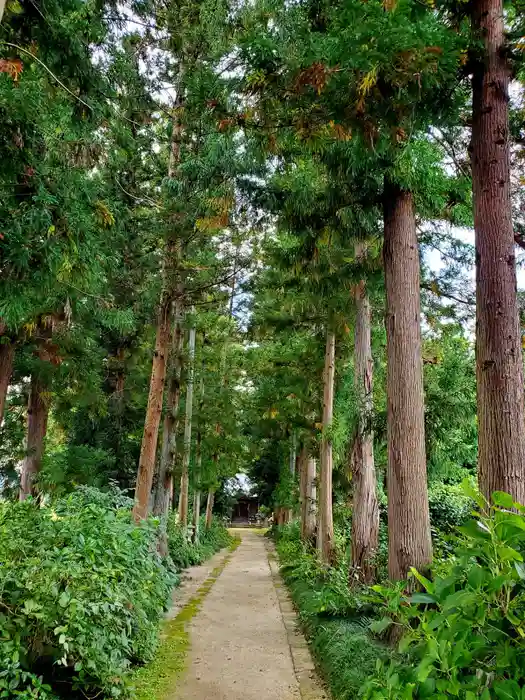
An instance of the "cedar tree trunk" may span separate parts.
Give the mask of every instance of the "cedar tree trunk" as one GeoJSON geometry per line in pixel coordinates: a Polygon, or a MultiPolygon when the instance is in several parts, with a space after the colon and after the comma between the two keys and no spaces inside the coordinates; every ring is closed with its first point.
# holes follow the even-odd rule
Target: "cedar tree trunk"
{"type": "Polygon", "coordinates": [[[317,547],[321,560],[325,563],[331,563],[333,556],[334,533],[333,528],[332,495],[332,475],[333,463],[331,430],[333,417],[334,382],[335,370],[335,334],[328,330],[326,341],[325,362],[323,380],[324,387],[323,396],[323,420],[321,450],[320,454],[321,460],[319,486],[319,520],[317,538],[317,547]]]}
{"type": "Polygon", "coordinates": [[[301,536],[304,542],[312,541],[315,532],[316,524],[316,466],[315,459],[307,453],[305,448],[301,455],[300,463],[301,475],[301,536]]]}
{"type": "MultiPolygon", "coordinates": [[[[202,462],[202,413],[204,405],[204,382],[201,375],[200,388],[200,393],[198,423],[198,428],[196,440],[195,482],[194,501],[194,521],[193,540],[197,543],[199,539],[200,518],[201,496],[200,486],[202,462]]],[[[204,373],[204,367],[202,367],[201,372],[204,373]]]]}
{"type": "Polygon", "coordinates": [[[176,452],[176,440],[180,400],[181,386],[183,335],[181,320],[181,306],[179,302],[175,313],[176,317],[171,356],[173,364],[168,393],[166,412],[164,417],[159,472],[154,495],[153,514],[157,516],[166,515],[169,509],[170,499],[172,490],[174,461],[176,452]]]}
{"type": "Polygon", "coordinates": [[[155,459],[160,421],[162,412],[163,397],[170,338],[170,313],[171,301],[163,294],[158,314],[155,347],[152,365],[148,402],[135,491],[135,505],[133,511],[134,518],[137,522],[148,517],[150,495],[155,467],[155,459]]]}
{"type": "Polygon", "coordinates": [[[189,343],[188,372],[186,398],[186,408],[183,457],[180,493],[179,500],[179,520],[184,528],[187,526],[188,512],[189,486],[189,468],[191,453],[191,444],[193,401],[194,367],[196,332],[195,326],[189,331],[189,343]]]}
{"type": "Polygon", "coordinates": [[[44,384],[32,374],[28,409],[27,428],[27,453],[23,463],[21,475],[20,500],[24,500],[31,495],[35,495],[34,480],[40,470],[44,447],[44,441],[47,429],[49,406],[44,384]]]}
{"type": "Polygon", "coordinates": [[[7,341],[0,343],[0,424],[1,426],[4,414],[6,398],[10,380],[12,374],[15,352],[15,344],[5,336],[1,336],[0,340],[7,341]]]}
{"type": "MultiPolygon", "coordinates": [[[[377,550],[379,529],[379,512],[377,496],[373,444],[372,416],[373,408],[373,364],[371,348],[371,314],[369,300],[364,280],[355,287],[356,320],[355,331],[355,386],[358,405],[358,424],[352,454],[353,507],[351,543],[351,582],[356,581],[371,583],[375,578],[374,558],[377,550]]],[[[358,257],[363,254],[362,245],[358,244],[355,249],[358,257]]]]}
{"type": "Polygon", "coordinates": [[[427,485],[425,446],[423,381],[421,349],[420,308],[420,263],[412,194],[386,181],[384,207],[384,254],[386,302],[387,369],[388,520],[389,526],[389,575],[392,580],[405,579],[410,567],[425,568],[431,563],[432,555],[427,485]]]}
{"type": "Polygon", "coordinates": [[[211,487],[208,491],[206,510],[205,525],[206,529],[210,529],[212,525],[213,515],[214,494],[216,493],[214,491],[211,487]]]}
{"type": "Polygon", "coordinates": [[[476,345],[479,464],[479,488],[488,499],[495,490],[507,491],[520,503],[525,503],[525,420],[523,368],[516,288],[515,248],[511,215],[508,108],[509,68],[505,52],[503,0],[472,0],[472,26],[475,37],[484,42],[484,55],[474,67],[473,76],[472,166],[476,255],[476,298],[477,320],[476,345]]]}

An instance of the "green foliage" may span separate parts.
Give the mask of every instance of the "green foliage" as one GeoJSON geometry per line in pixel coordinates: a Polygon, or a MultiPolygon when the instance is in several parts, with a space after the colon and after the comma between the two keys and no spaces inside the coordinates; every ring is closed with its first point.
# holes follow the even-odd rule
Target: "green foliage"
{"type": "Polygon", "coordinates": [[[429,489],[429,504],[431,524],[435,531],[439,533],[449,533],[458,527],[465,524],[470,517],[474,506],[474,502],[469,496],[465,494],[464,488],[460,485],[449,485],[441,483],[435,483],[429,489]]]}
{"type": "Polygon", "coordinates": [[[205,519],[201,516],[199,539],[197,543],[191,541],[187,532],[178,524],[176,514],[169,515],[167,527],[169,554],[178,571],[201,563],[216,552],[232,544],[233,539],[224,526],[214,520],[210,529],[205,529],[205,519]]]}
{"type": "Polygon", "coordinates": [[[348,564],[327,569],[319,564],[315,553],[300,541],[297,523],[277,530],[277,550],[282,567],[281,572],[288,586],[308,637],[312,651],[325,676],[334,700],[349,700],[355,697],[360,687],[374,671],[377,660],[387,656],[387,651],[373,640],[367,630],[368,616],[374,612],[367,603],[363,603],[359,592],[351,591],[348,586],[348,564]]]}
{"type": "MultiPolygon", "coordinates": [[[[523,561],[525,549],[525,508],[514,503],[508,494],[496,493],[494,497],[495,509],[491,516],[481,515],[460,529],[463,537],[449,561],[438,563],[436,575],[430,581],[414,571],[414,576],[423,591],[409,595],[405,593],[402,584],[386,588],[375,585],[375,602],[383,605],[384,615],[382,622],[375,627],[376,631],[382,631],[395,624],[403,636],[400,645],[401,661],[378,665],[377,672],[363,687],[362,697],[371,700],[430,697],[440,699],[455,697],[465,700],[500,698],[521,700],[525,663],[525,649],[523,623],[525,607],[525,571],[523,561]]],[[[486,507],[482,500],[476,496],[479,506],[486,507]]]]}
{"type": "Polygon", "coordinates": [[[465,337],[465,332],[453,324],[443,323],[439,325],[437,317],[433,317],[433,329],[427,333],[423,350],[424,364],[426,450],[428,458],[428,472],[431,480],[445,480],[451,483],[462,481],[467,474],[466,470],[474,470],[477,459],[476,389],[474,351],[471,341],[465,337]]]}
{"type": "Polygon", "coordinates": [[[129,500],[117,493],[103,494],[93,489],[81,489],[42,508],[32,501],[17,504],[3,503],[0,507],[0,586],[2,594],[0,657],[3,670],[0,674],[0,689],[26,693],[33,687],[38,698],[45,698],[47,690],[39,690],[37,677],[41,676],[56,689],[64,687],[77,688],[88,694],[102,692],[113,698],[126,695],[124,676],[131,664],[144,662],[151,658],[157,646],[158,626],[176,578],[156,552],[156,529],[148,523],[138,528],[132,521],[129,500]]]}
{"type": "Polygon", "coordinates": [[[103,488],[108,485],[108,474],[114,466],[114,455],[108,451],[98,448],[94,448],[88,445],[61,445],[58,449],[47,452],[44,458],[38,481],[44,492],[61,495],[80,485],[88,485],[103,488]]]}

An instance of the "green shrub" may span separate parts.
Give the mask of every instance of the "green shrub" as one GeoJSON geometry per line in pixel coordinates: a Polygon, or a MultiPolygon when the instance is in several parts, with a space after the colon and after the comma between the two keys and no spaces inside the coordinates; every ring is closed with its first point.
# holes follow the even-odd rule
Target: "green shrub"
{"type": "MultiPolygon", "coordinates": [[[[384,618],[372,626],[379,632],[396,625],[402,637],[399,651],[404,655],[401,662],[379,665],[377,671],[362,688],[362,697],[373,700],[432,697],[437,700],[453,697],[467,700],[499,698],[509,700],[522,700],[524,696],[525,672],[525,567],[523,559],[525,548],[525,508],[514,503],[508,494],[496,493],[493,498],[497,507],[491,517],[483,516],[461,528],[463,539],[448,562],[438,564],[439,574],[431,581],[414,572],[424,592],[417,592],[410,596],[403,591],[403,584],[389,587],[374,587],[375,602],[383,605],[384,618]]],[[[473,493],[481,509],[487,506],[473,493]]]]}
{"type": "Polygon", "coordinates": [[[115,455],[110,451],[88,445],[71,445],[67,444],[46,451],[43,458],[42,468],[38,476],[38,484],[45,493],[62,496],[74,490],[75,486],[85,485],[100,488],[104,487],[108,481],[108,475],[115,470],[115,455]]]}
{"type": "Polygon", "coordinates": [[[149,522],[138,528],[132,521],[129,500],[117,494],[103,494],[95,489],[83,488],[43,508],[32,502],[0,504],[0,563],[0,697],[52,698],[40,679],[44,679],[55,690],[66,688],[66,698],[80,688],[84,695],[126,696],[125,674],[130,664],[151,660],[157,645],[159,621],[166,607],[176,577],[156,553],[156,529],[149,522]]]}
{"type": "Polygon", "coordinates": [[[300,541],[298,525],[293,523],[277,530],[275,534],[277,549],[282,566],[281,572],[299,612],[301,621],[309,639],[312,650],[330,687],[333,700],[352,700],[368,676],[373,673],[376,663],[385,653],[383,647],[375,642],[368,633],[369,614],[374,614],[368,602],[363,598],[361,590],[350,590],[348,583],[348,563],[346,559],[341,560],[339,566],[327,568],[319,564],[316,553],[300,541]]]}
{"type": "Polygon", "coordinates": [[[199,539],[198,543],[193,543],[187,534],[178,522],[176,514],[171,514],[168,519],[167,530],[169,554],[176,568],[180,570],[199,564],[209,558],[216,552],[230,545],[233,540],[225,527],[217,521],[213,522],[211,528],[206,529],[204,525],[204,518],[201,518],[199,539]]]}
{"type": "Polygon", "coordinates": [[[434,531],[440,533],[449,533],[453,531],[458,527],[465,524],[470,518],[475,504],[471,497],[465,493],[465,488],[461,485],[451,485],[439,483],[430,487],[429,492],[429,506],[431,522],[434,531]]]}

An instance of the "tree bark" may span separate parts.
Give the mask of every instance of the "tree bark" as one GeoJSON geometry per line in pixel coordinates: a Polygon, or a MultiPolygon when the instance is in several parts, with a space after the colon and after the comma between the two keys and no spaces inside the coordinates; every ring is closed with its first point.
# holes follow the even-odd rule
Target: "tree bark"
{"type": "Polygon", "coordinates": [[[15,353],[15,344],[5,336],[0,337],[8,342],[0,343],[0,425],[2,424],[4,413],[7,394],[12,373],[15,353]]]}
{"type": "Polygon", "coordinates": [[[49,402],[46,396],[44,383],[32,374],[31,382],[27,422],[27,451],[22,468],[19,501],[25,500],[29,495],[35,495],[35,489],[34,480],[40,471],[44,448],[44,441],[47,429],[49,402]]]}
{"type": "Polygon", "coordinates": [[[148,402],[135,491],[135,505],[133,511],[134,518],[137,522],[148,517],[150,495],[155,467],[155,459],[160,421],[162,413],[163,397],[170,338],[170,315],[171,300],[163,293],[158,313],[155,348],[152,365],[148,402]]]}
{"type": "Polygon", "coordinates": [[[317,522],[317,472],[316,459],[309,455],[307,462],[306,487],[306,505],[305,528],[304,538],[308,541],[312,541],[316,532],[317,522]]]}
{"type": "Polygon", "coordinates": [[[194,367],[196,332],[195,327],[191,327],[189,334],[189,346],[188,369],[187,387],[186,396],[186,409],[185,422],[184,445],[180,493],[179,500],[179,520],[182,526],[186,529],[188,516],[189,482],[189,468],[191,453],[191,444],[193,401],[194,367]]]}
{"type": "MultiPolygon", "coordinates": [[[[296,463],[297,459],[297,455],[296,436],[295,431],[292,431],[290,439],[289,469],[291,478],[292,490],[293,495],[295,491],[296,463]]],[[[286,518],[286,522],[291,522],[293,519],[294,511],[293,507],[287,508],[286,518]]]]}
{"type": "Polygon", "coordinates": [[[317,547],[321,560],[325,563],[331,563],[333,556],[334,537],[332,503],[332,477],[333,463],[331,430],[333,417],[333,408],[335,365],[335,334],[327,330],[324,373],[323,380],[324,389],[323,394],[323,420],[321,450],[321,460],[319,486],[319,517],[317,537],[317,547]]]}
{"type": "Polygon", "coordinates": [[[389,576],[393,581],[405,578],[411,566],[424,569],[431,562],[432,556],[426,470],[423,383],[420,317],[420,264],[412,194],[385,180],[384,209],[384,254],[386,301],[387,373],[388,512],[389,534],[389,576]]]}
{"type": "Polygon", "coordinates": [[[175,323],[172,347],[172,370],[168,393],[166,412],[164,417],[159,472],[154,494],[153,514],[157,516],[164,516],[168,512],[172,490],[173,476],[173,470],[176,452],[176,442],[181,389],[182,355],[184,337],[181,323],[182,305],[179,300],[176,305],[175,316],[175,323]]]}
{"type": "Polygon", "coordinates": [[[214,498],[215,494],[214,490],[210,488],[208,491],[206,510],[205,526],[208,531],[211,528],[213,519],[213,510],[214,498]]]}
{"type": "MultiPolygon", "coordinates": [[[[163,399],[169,351],[172,296],[174,288],[173,278],[179,267],[182,250],[180,241],[172,234],[169,239],[164,256],[163,267],[164,287],[159,305],[156,338],[144,432],[141,448],[135,494],[135,505],[133,513],[136,522],[148,516],[150,497],[155,469],[155,460],[160,422],[162,415],[163,399]]],[[[177,88],[177,95],[172,116],[173,121],[168,168],[168,178],[175,179],[180,161],[180,149],[183,127],[179,116],[183,98],[181,90],[177,88]]],[[[179,68],[179,88],[182,80],[182,68],[179,68]]]]}
{"type": "Polygon", "coordinates": [[[306,542],[311,542],[315,533],[316,523],[316,463],[313,457],[308,455],[306,448],[303,448],[299,459],[300,471],[301,514],[301,539],[306,542]]]}
{"type": "MultiPolygon", "coordinates": [[[[204,405],[204,381],[201,375],[200,388],[200,395],[198,415],[198,426],[196,442],[195,478],[194,505],[194,524],[193,536],[194,542],[199,542],[200,515],[201,495],[200,485],[202,464],[202,428],[203,424],[202,417],[202,413],[204,405]]],[[[204,373],[204,365],[200,370],[204,373]]]]}
{"type": "Polygon", "coordinates": [[[511,216],[508,108],[509,67],[505,49],[503,0],[474,0],[472,7],[472,27],[475,37],[484,42],[484,55],[473,68],[472,164],[476,263],[476,300],[477,322],[476,345],[478,429],[478,469],[480,490],[488,498],[495,490],[507,491],[518,502],[525,503],[525,418],[523,366],[517,300],[514,234],[511,216]]]}
{"type": "MultiPolygon", "coordinates": [[[[364,280],[355,287],[356,322],[355,329],[355,387],[358,406],[358,424],[352,452],[353,509],[352,520],[350,582],[371,583],[375,577],[374,558],[377,550],[379,530],[379,515],[374,458],[372,421],[373,407],[373,363],[371,347],[371,315],[370,304],[364,280]]],[[[356,246],[356,257],[363,256],[363,246],[359,242],[356,246]]]]}

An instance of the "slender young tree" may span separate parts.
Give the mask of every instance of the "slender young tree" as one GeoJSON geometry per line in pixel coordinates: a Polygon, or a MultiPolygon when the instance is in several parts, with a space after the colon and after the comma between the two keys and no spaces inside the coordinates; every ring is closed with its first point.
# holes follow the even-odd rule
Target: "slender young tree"
{"type": "Polygon", "coordinates": [[[331,434],[333,413],[335,366],[335,333],[328,328],[326,338],[325,363],[323,377],[323,415],[320,460],[319,495],[319,513],[317,543],[317,547],[321,560],[329,565],[333,557],[334,535],[332,501],[332,479],[333,461],[332,438],[331,434]]]}
{"type": "Polygon", "coordinates": [[[476,348],[478,427],[478,469],[480,489],[489,500],[495,490],[507,491],[520,503],[525,503],[525,417],[523,368],[516,288],[515,242],[511,214],[508,104],[510,71],[505,43],[503,1],[499,0],[473,0],[471,20],[474,38],[483,42],[483,51],[474,62],[472,82],[473,91],[472,146],[471,154],[473,186],[476,257],[476,348]]]}
{"type": "Polygon", "coordinates": [[[188,515],[189,489],[189,468],[191,456],[191,445],[193,406],[194,370],[195,359],[196,329],[194,325],[190,329],[189,333],[188,350],[188,372],[186,386],[186,406],[182,470],[180,486],[179,507],[179,521],[185,529],[187,525],[188,515]]]}
{"type": "Polygon", "coordinates": [[[432,557],[426,467],[420,313],[420,264],[412,193],[387,180],[384,195],[384,256],[386,299],[387,373],[387,432],[388,454],[387,486],[388,490],[389,554],[389,575],[392,580],[405,579],[410,567],[425,568],[430,564],[432,557]]]}

